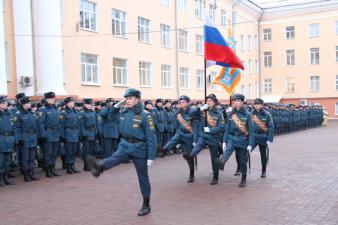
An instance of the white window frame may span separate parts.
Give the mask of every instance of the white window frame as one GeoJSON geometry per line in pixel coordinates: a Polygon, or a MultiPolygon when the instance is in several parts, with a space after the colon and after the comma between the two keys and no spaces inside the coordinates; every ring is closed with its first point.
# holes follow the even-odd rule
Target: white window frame
{"type": "Polygon", "coordinates": [[[248,61],[248,75],[251,75],[252,73],[252,61],[250,58],[248,61]]]}
{"type": "Polygon", "coordinates": [[[310,91],[313,92],[319,92],[320,90],[320,77],[317,75],[313,76],[310,76],[310,91]]]}
{"type": "Polygon", "coordinates": [[[187,67],[180,67],[180,88],[183,89],[188,89],[190,88],[189,75],[189,68],[187,67]]]}
{"type": "Polygon", "coordinates": [[[338,75],[336,75],[335,89],[337,92],[338,90],[338,75]]]}
{"type": "Polygon", "coordinates": [[[295,78],[293,77],[287,77],[286,80],[286,92],[289,93],[295,93],[295,78]]]}
{"type": "Polygon", "coordinates": [[[97,32],[98,30],[97,16],[96,7],[96,3],[90,1],[84,0],[80,0],[80,20],[79,25],[80,29],[84,30],[89,31],[97,32]],[[84,4],[91,4],[94,6],[94,10],[85,9],[84,6],[84,4]],[[89,20],[88,22],[89,28],[86,27],[86,21],[85,19],[86,15],[89,15],[89,20]],[[95,28],[92,27],[92,20],[94,17],[94,24],[95,28]]]}
{"type": "Polygon", "coordinates": [[[337,34],[338,36],[338,21],[335,21],[335,34],[337,34]]]}
{"type": "Polygon", "coordinates": [[[216,14],[216,5],[214,4],[209,4],[209,18],[214,22],[215,22],[216,14]]]}
{"type": "Polygon", "coordinates": [[[205,89],[204,78],[204,70],[202,70],[198,69],[197,71],[196,69],[196,85],[197,90],[201,91],[205,89]]]}
{"type": "Polygon", "coordinates": [[[248,51],[251,51],[251,35],[248,35],[248,51]]]}
{"type": "Polygon", "coordinates": [[[196,47],[196,54],[199,55],[204,55],[204,43],[203,36],[201,35],[197,34],[195,35],[196,47]]]}
{"type": "Polygon", "coordinates": [[[247,99],[251,99],[252,89],[252,85],[250,84],[248,84],[248,88],[247,99]]]}
{"type": "Polygon", "coordinates": [[[265,79],[264,80],[264,93],[268,94],[272,93],[272,80],[271,78],[267,78],[265,79]]]}
{"type": "Polygon", "coordinates": [[[227,16],[226,11],[222,9],[221,12],[221,26],[224,28],[228,27],[227,26],[227,16]]]}
{"type": "Polygon", "coordinates": [[[179,37],[179,51],[182,52],[188,52],[188,31],[180,29],[179,32],[178,39],[179,37]],[[183,35],[184,34],[186,35],[183,35]]]}
{"type": "Polygon", "coordinates": [[[240,90],[242,95],[246,96],[245,95],[245,85],[243,83],[241,86],[241,90],[240,90]]]}
{"type": "Polygon", "coordinates": [[[172,6],[171,5],[171,0],[160,0],[161,5],[168,7],[172,6]]]}
{"type": "Polygon", "coordinates": [[[99,59],[98,55],[94,54],[91,54],[82,52],[80,55],[81,57],[81,84],[84,85],[98,85],[100,84],[99,73],[98,62],[99,64],[99,59]],[[92,63],[88,62],[88,57],[95,57],[96,63],[92,63]],[[96,69],[96,81],[94,81],[94,72],[96,69]],[[85,56],[86,61],[83,61],[83,59],[85,56]],[[88,69],[90,70],[90,74],[88,74],[88,69]],[[88,80],[88,76],[90,76],[89,82],[88,80]],[[83,78],[83,74],[84,72],[84,76],[83,78]]]}
{"type": "Polygon", "coordinates": [[[167,48],[171,48],[172,47],[171,32],[171,27],[168,25],[164,24],[160,24],[161,34],[161,47],[167,48]]]}
{"type": "Polygon", "coordinates": [[[177,5],[178,11],[183,12],[183,13],[187,12],[187,0],[177,0],[177,5]]]}
{"type": "Polygon", "coordinates": [[[285,39],[290,40],[295,39],[295,26],[287,26],[285,29],[285,39]]]}
{"type": "Polygon", "coordinates": [[[310,48],[310,64],[313,65],[319,65],[320,63],[320,48],[318,47],[314,48],[310,48]]]}
{"type": "Polygon", "coordinates": [[[338,63],[338,46],[335,46],[335,51],[336,49],[335,53],[336,51],[336,61],[334,62],[338,63]]]}
{"type": "Polygon", "coordinates": [[[255,96],[258,97],[259,95],[259,86],[258,81],[255,81],[255,96]]]}
{"type": "Polygon", "coordinates": [[[146,18],[142,17],[138,17],[138,40],[140,43],[151,44],[150,24],[150,20],[146,18]]]}
{"type": "Polygon", "coordinates": [[[113,60],[113,85],[115,86],[119,86],[124,87],[128,86],[128,61],[127,59],[114,57],[113,60]],[[114,60],[120,60],[125,62],[125,66],[115,66],[114,64],[114,60]],[[120,76],[120,82],[117,81],[119,80],[117,76],[120,76]],[[119,72],[120,74],[120,75],[116,73],[119,72]],[[122,81],[125,80],[125,82],[122,81]]]}
{"type": "Polygon", "coordinates": [[[113,36],[118,37],[126,38],[127,36],[127,13],[123,11],[116,9],[112,9],[112,32],[113,36]],[[118,17],[114,17],[114,15],[118,15],[118,17]],[[123,31],[123,26],[124,28],[124,34],[123,31]],[[115,29],[115,33],[114,35],[114,31],[115,29]],[[118,33],[117,31],[118,29],[118,33]]]}
{"type": "Polygon", "coordinates": [[[255,60],[255,72],[258,76],[259,72],[259,61],[257,60],[255,60]]]}
{"type": "Polygon", "coordinates": [[[263,30],[263,41],[271,41],[272,39],[272,29],[270,28],[266,28],[264,29],[263,30]]]}
{"type": "Polygon", "coordinates": [[[288,66],[293,65],[291,66],[295,65],[295,50],[293,49],[287,49],[286,52],[286,65],[290,65],[288,66]]]}
{"type": "Polygon", "coordinates": [[[204,0],[195,0],[195,18],[200,19],[204,18],[203,17],[204,7],[204,0]]]}
{"type": "Polygon", "coordinates": [[[161,64],[161,84],[162,88],[172,88],[172,66],[167,64],[161,64]]]}
{"type": "Polygon", "coordinates": [[[217,72],[213,71],[212,70],[209,74],[209,83],[211,87],[211,90],[216,90],[218,89],[218,85],[214,84],[213,83],[217,76],[218,75],[217,72]]]}
{"type": "Polygon", "coordinates": [[[245,37],[242,33],[241,38],[241,50],[242,52],[245,51],[245,37]]]}
{"type": "Polygon", "coordinates": [[[312,38],[319,37],[320,35],[320,27],[319,23],[312,23],[314,24],[309,24],[309,37],[312,38]]]}
{"type": "Polygon", "coordinates": [[[336,102],[335,105],[335,115],[338,115],[338,102],[336,102]]]}
{"type": "Polygon", "coordinates": [[[140,61],[139,64],[139,83],[140,87],[147,88],[152,87],[152,67],[151,62],[140,61]]]}
{"type": "Polygon", "coordinates": [[[270,51],[266,52],[264,52],[264,66],[265,68],[269,68],[272,67],[272,52],[270,51]]]}

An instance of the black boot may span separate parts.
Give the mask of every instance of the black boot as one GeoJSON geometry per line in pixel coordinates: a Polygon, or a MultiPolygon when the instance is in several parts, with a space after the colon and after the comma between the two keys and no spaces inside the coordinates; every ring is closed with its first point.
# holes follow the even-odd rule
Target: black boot
{"type": "Polygon", "coordinates": [[[239,187],[246,187],[247,183],[246,182],[246,175],[242,175],[242,177],[241,181],[239,185],[239,187]]]}
{"type": "Polygon", "coordinates": [[[51,171],[51,174],[52,172],[53,176],[57,177],[55,176],[61,176],[61,175],[57,173],[55,168],[55,164],[54,164],[50,167],[51,171]]]}
{"type": "Polygon", "coordinates": [[[224,168],[226,161],[221,158],[217,158],[216,157],[215,162],[219,169],[220,170],[224,171],[224,168]]]}
{"type": "Polygon", "coordinates": [[[51,171],[50,166],[47,166],[45,167],[46,177],[51,178],[55,177],[54,176],[51,171]]]}
{"type": "Polygon", "coordinates": [[[15,185],[15,182],[10,181],[8,178],[7,173],[5,173],[4,176],[4,183],[7,185],[15,185]]]}
{"type": "Polygon", "coordinates": [[[62,164],[62,169],[69,169],[66,167],[69,165],[65,163],[65,158],[62,154],[61,158],[62,164]]]}
{"type": "Polygon", "coordinates": [[[75,163],[71,164],[71,169],[73,172],[74,173],[80,173],[80,171],[76,169],[74,164],[75,163]]]}
{"type": "Polygon", "coordinates": [[[5,187],[4,178],[4,173],[0,173],[0,187],[5,187]]]}
{"type": "Polygon", "coordinates": [[[41,180],[35,175],[34,170],[34,169],[31,169],[29,172],[30,179],[33,181],[36,181],[41,180]]]}
{"type": "Polygon", "coordinates": [[[87,156],[89,157],[86,157],[85,161],[84,161],[87,166],[88,164],[88,167],[94,177],[99,177],[102,172],[103,174],[104,169],[100,163],[97,159],[91,156],[87,156]]]}
{"type": "Polygon", "coordinates": [[[138,212],[138,216],[144,216],[150,213],[151,212],[151,208],[149,204],[150,200],[149,198],[144,198],[142,207],[138,212]]]}
{"type": "Polygon", "coordinates": [[[264,170],[262,170],[261,178],[265,178],[266,176],[266,171],[264,170]]]}
{"type": "Polygon", "coordinates": [[[240,168],[237,168],[235,174],[234,172],[234,176],[238,176],[242,173],[241,172],[240,168]]]}
{"type": "Polygon", "coordinates": [[[212,181],[211,180],[210,185],[214,185],[218,184],[218,173],[214,173],[212,181]]]}
{"type": "MultiPolygon", "coordinates": [[[[90,169],[87,161],[85,159],[84,161],[84,166],[83,170],[86,171],[90,171],[90,169]]],[[[92,157],[91,155],[90,157],[92,157]]]]}
{"type": "Polygon", "coordinates": [[[15,178],[15,175],[11,173],[11,172],[10,170],[7,174],[7,177],[10,178],[15,178]]]}
{"type": "Polygon", "coordinates": [[[27,169],[25,172],[24,170],[24,181],[26,182],[30,182],[33,180],[30,179],[29,172],[27,169]]]}
{"type": "Polygon", "coordinates": [[[67,171],[65,172],[68,174],[74,174],[74,173],[71,167],[71,164],[67,164],[66,167],[67,171]]]}
{"type": "Polygon", "coordinates": [[[187,183],[193,183],[194,181],[194,159],[189,159],[191,160],[187,160],[189,167],[190,171],[189,180],[188,178],[187,183]]]}

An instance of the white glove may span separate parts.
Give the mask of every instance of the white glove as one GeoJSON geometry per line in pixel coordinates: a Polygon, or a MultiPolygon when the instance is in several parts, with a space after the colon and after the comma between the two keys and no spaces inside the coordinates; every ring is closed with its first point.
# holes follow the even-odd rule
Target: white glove
{"type": "Polygon", "coordinates": [[[231,107],[230,107],[226,109],[226,113],[228,113],[232,112],[233,108],[231,107]]]}
{"type": "Polygon", "coordinates": [[[208,105],[206,104],[203,105],[199,107],[201,111],[203,111],[207,109],[208,109],[208,105]]]}
{"type": "Polygon", "coordinates": [[[266,142],[267,146],[269,146],[273,143],[272,142],[268,141],[266,142]]]}
{"type": "Polygon", "coordinates": [[[247,148],[247,151],[250,153],[252,149],[252,146],[249,145],[247,148]]]}
{"type": "Polygon", "coordinates": [[[196,143],[193,143],[194,148],[196,145],[196,143]]]}
{"type": "Polygon", "coordinates": [[[175,147],[178,149],[179,147],[180,149],[181,144],[177,144],[175,147]]]}
{"type": "Polygon", "coordinates": [[[148,167],[152,165],[154,161],[155,160],[150,160],[148,159],[147,161],[147,165],[148,167]]]}
{"type": "Polygon", "coordinates": [[[125,99],[120,101],[113,106],[116,108],[120,108],[125,104],[126,100],[125,99]]]}
{"type": "Polygon", "coordinates": [[[204,127],[204,132],[206,133],[210,133],[210,128],[208,127],[204,127]]]}
{"type": "Polygon", "coordinates": [[[223,153],[226,149],[226,143],[224,141],[222,145],[223,153]]]}

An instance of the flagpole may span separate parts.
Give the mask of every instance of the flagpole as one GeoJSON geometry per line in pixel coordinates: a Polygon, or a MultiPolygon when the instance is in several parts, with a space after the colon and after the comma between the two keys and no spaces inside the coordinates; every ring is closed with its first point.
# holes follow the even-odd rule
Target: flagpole
{"type": "MultiPolygon", "coordinates": [[[[207,69],[206,60],[204,57],[204,95],[205,103],[206,105],[207,90],[207,69]]],[[[207,110],[205,110],[205,127],[207,127],[207,110]]]]}

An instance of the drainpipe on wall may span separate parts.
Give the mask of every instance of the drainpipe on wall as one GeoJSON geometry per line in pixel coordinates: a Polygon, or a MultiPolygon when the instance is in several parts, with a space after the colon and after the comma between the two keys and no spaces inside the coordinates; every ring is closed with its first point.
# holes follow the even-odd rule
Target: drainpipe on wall
{"type": "Polygon", "coordinates": [[[175,19],[174,23],[175,37],[175,57],[176,75],[176,93],[177,99],[179,98],[180,94],[179,83],[180,85],[179,78],[179,61],[178,56],[179,58],[178,49],[178,22],[177,5],[177,0],[175,0],[174,9],[174,13],[175,19]]]}
{"type": "Polygon", "coordinates": [[[258,41],[259,57],[258,59],[259,67],[258,75],[259,77],[258,90],[259,98],[261,98],[261,94],[262,88],[261,89],[262,83],[262,79],[261,70],[262,66],[261,61],[261,40],[260,42],[261,38],[261,22],[264,12],[263,8],[262,11],[262,12],[259,19],[258,24],[258,41]]]}

